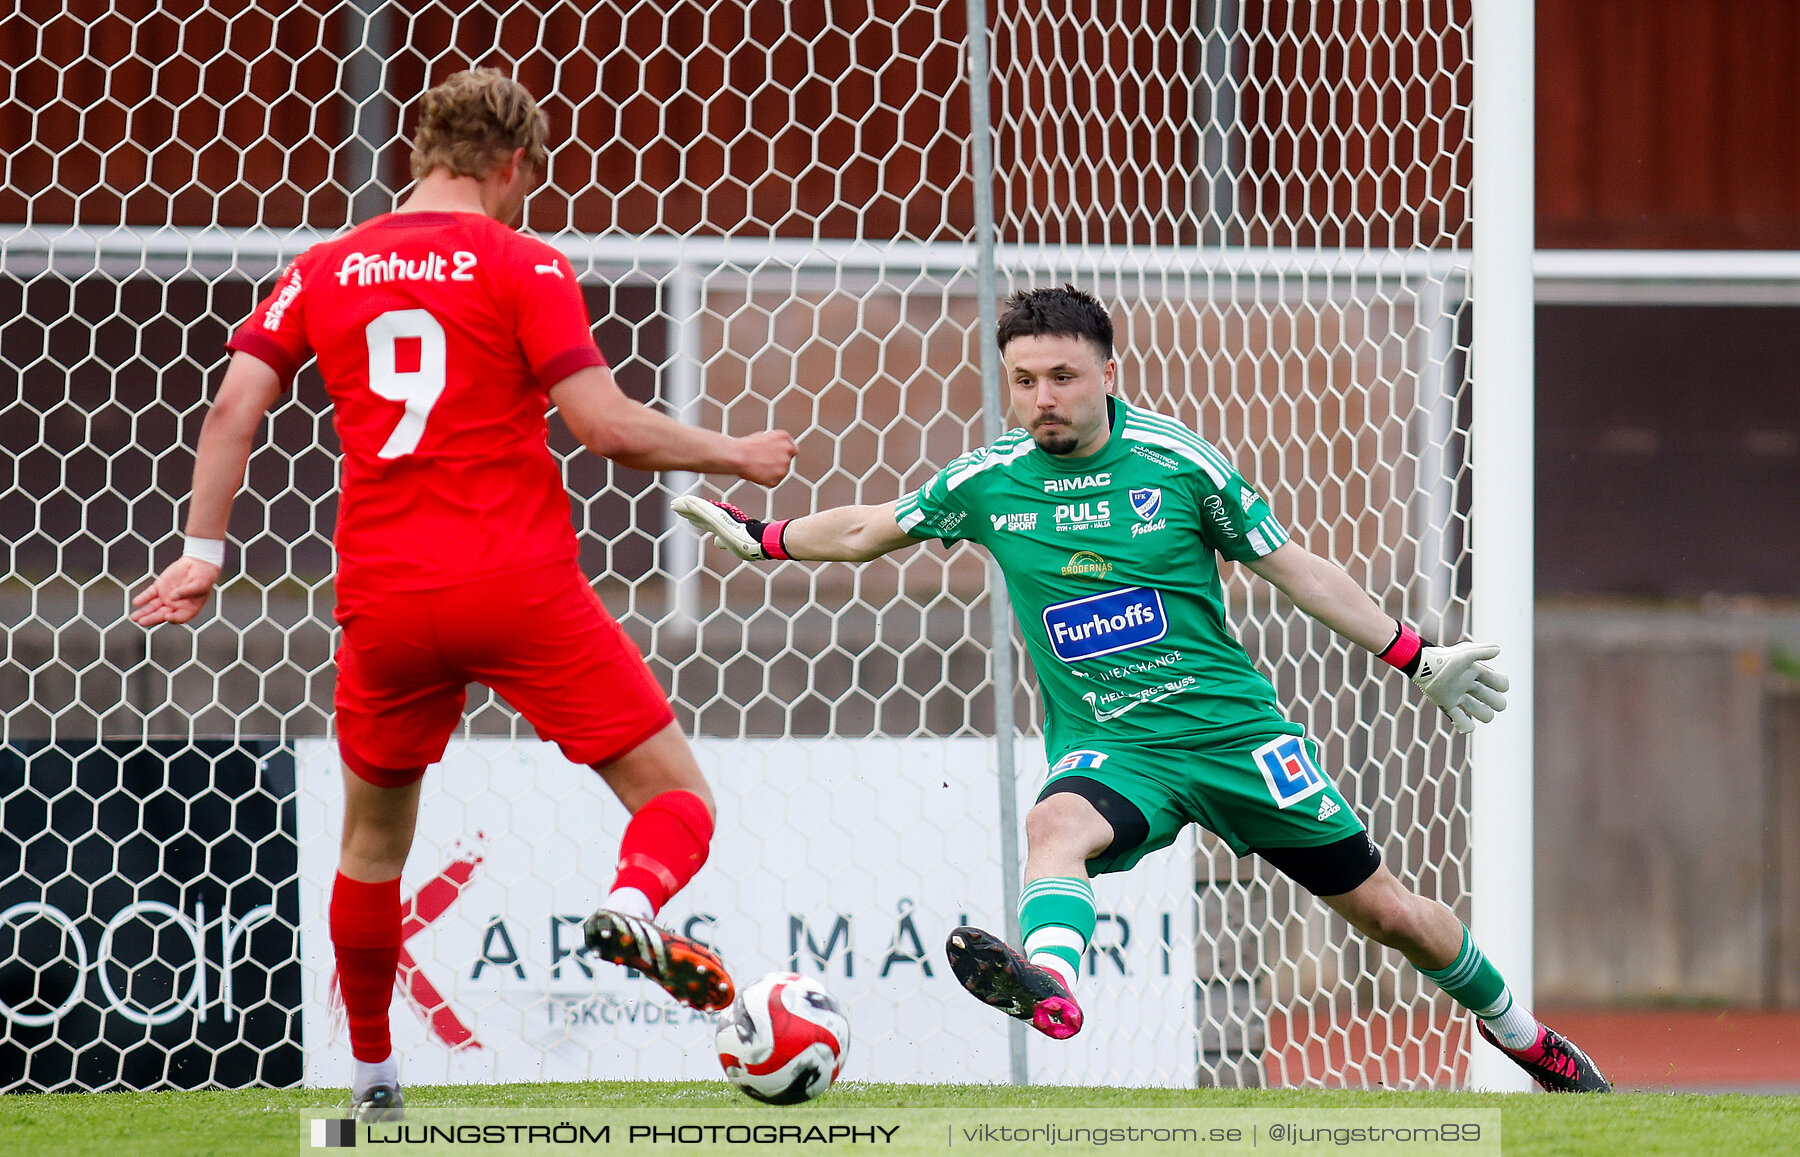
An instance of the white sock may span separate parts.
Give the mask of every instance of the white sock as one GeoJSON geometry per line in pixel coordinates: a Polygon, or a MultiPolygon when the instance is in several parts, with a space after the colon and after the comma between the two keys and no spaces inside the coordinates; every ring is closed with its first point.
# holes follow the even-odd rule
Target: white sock
{"type": "Polygon", "coordinates": [[[1502,1011],[1492,1016],[1478,1014],[1485,1025],[1503,1047],[1514,1051],[1529,1049],[1538,1042],[1541,1027],[1533,1015],[1512,998],[1509,988],[1502,991],[1502,1011]]]}
{"type": "Polygon", "coordinates": [[[1065,959],[1056,953],[1041,951],[1028,957],[1028,962],[1051,972],[1060,980],[1072,996],[1075,992],[1076,978],[1065,959]]]}
{"type": "Polygon", "coordinates": [[[380,1062],[365,1062],[358,1059],[353,1061],[353,1072],[352,1089],[353,1096],[358,1098],[372,1088],[379,1085],[387,1085],[395,1087],[399,1085],[397,1058],[391,1051],[389,1056],[380,1062]]]}
{"type": "Polygon", "coordinates": [[[615,912],[648,920],[653,920],[656,914],[656,910],[645,893],[633,887],[621,887],[611,891],[602,907],[615,912]]]}

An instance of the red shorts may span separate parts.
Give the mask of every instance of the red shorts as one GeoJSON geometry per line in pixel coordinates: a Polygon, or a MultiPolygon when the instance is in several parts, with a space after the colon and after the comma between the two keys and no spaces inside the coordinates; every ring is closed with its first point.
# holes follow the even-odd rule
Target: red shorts
{"type": "Polygon", "coordinates": [[[574,763],[605,763],[624,755],[673,721],[673,711],[638,650],[606,610],[577,567],[562,563],[445,588],[360,594],[351,610],[338,612],[344,635],[337,654],[336,723],[341,755],[357,775],[384,788],[415,782],[426,766],[441,759],[465,707],[465,685],[476,681],[496,691],[574,763]]]}

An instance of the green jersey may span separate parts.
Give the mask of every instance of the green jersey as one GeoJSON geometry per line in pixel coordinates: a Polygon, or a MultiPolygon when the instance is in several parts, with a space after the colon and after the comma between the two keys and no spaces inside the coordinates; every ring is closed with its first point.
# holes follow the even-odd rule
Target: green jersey
{"type": "Polygon", "coordinates": [[[1266,504],[1219,451],[1179,422],[1109,397],[1110,437],[1098,453],[1078,458],[1046,454],[1022,428],[959,458],[897,504],[898,525],[912,537],[975,541],[991,551],[1002,570],[1046,703],[1049,757],[1099,738],[1130,742],[1226,742],[1249,736],[1304,732],[1281,716],[1270,681],[1257,671],[1227,624],[1217,557],[1249,562],[1272,552],[1289,538],[1266,504]]]}

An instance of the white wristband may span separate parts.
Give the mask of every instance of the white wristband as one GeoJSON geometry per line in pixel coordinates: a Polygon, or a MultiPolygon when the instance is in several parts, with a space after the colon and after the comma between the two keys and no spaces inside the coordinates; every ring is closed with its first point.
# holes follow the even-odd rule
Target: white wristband
{"type": "Polygon", "coordinates": [[[222,569],[224,559],[226,543],[224,539],[208,539],[184,535],[182,557],[191,557],[211,564],[222,569]]]}

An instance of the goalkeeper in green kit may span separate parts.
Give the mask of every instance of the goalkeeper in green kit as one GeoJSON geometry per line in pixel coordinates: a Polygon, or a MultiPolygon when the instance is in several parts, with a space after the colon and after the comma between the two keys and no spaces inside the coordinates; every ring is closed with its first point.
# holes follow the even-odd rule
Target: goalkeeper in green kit
{"type": "Polygon", "coordinates": [[[1504,709],[1507,680],[1486,665],[1499,648],[1470,642],[1438,647],[1387,615],[1344,570],[1292,541],[1265,501],[1214,447],[1174,419],[1129,405],[1117,396],[1112,321],[1094,297],[1066,286],[1019,292],[1007,301],[997,332],[1016,429],[949,464],[916,492],[881,506],[845,506],[774,523],[753,519],[730,505],[683,496],[675,510],[739,558],[864,561],[931,539],[976,541],[991,552],[1002,570],[1045,698],[1049,777],[1025,821],[1028,850],[1019,914],[1024,941],[1018,950],[979,928],[956,928],[946,945],[954,975],[977,998],[1059,1040],[1079,1032],[1083,1016],[1074,995],[1079,965],[1097,923],[1090,876],[1126,870],[1193,822],[1218,835],[1240,856],[1253,851],[1330,906],[1363,934],[1395,950],[1476,1016],[1481,1034],[1551,1091],[1604,1092],[1611,1088],[1591,1059],[1521,1006],[1450,908],[1408,890],[1389,869],[1350,805],[1316,764],[1316,746],[1279,709],[1273,689],[1228,628],[1217,557],[1247,565],[1310,616],[1406,673],[1464,733],[1504,709]]]}

